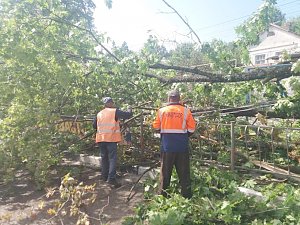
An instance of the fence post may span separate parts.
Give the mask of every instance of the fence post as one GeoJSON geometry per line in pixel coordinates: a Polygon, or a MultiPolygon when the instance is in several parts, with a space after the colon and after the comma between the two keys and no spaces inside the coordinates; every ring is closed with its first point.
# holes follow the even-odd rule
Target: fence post
{"type": "Polygon", "coordinates": [[[235,126],[235,121],[231,121],[231,169],[233,172],[235,165],[235,134],[234,130],[235,126]]]}
{"type": "Polygon", "coordinates": [[[141,151],[144,151],[144,146],[145,148],[144,141],[144,120],[143,111],[142,111],[140,119],[140,145],[141,151]]]}
{"type": "Polygon", "coordinates": [[[290,136],[288,131],[290,130],[286,129],[286,150],[287,154],[288,168],[288,174],[290,174],[290,166],[289,151],[289,136],[290,136]]]}

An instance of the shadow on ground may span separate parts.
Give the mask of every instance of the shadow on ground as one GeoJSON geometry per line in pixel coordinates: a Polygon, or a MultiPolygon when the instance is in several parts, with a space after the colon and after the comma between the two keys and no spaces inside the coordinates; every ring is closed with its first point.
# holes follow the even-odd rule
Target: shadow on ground
{"type": "MultiPolygon", "coordinates": [[[[20,170],[16,176],[15,181],[9,185],[0,185],[0,225],[12,225],[16,224],[21,225],[59,224],[63,224],[67,225],[76,224],[77,218],[73,218],[68,215],[57,217],[51,217],[47,211],[52,208],[59,196],[55,195],[50,198],[46,198],[46,190],[37,190],[35,184],[30,179],[28,174],[20,170]]],[[[120,225],[122,222],[124,217],[131,215],[133,212],[134,206],[141,202],[143,198],[142,188],[140,184],[134,189],[136,193],[132,199],[127,203],[127,198],[130,192],[131,187],[138,178],[138,176],[133,174],[127,173],[122,174],[120,180],[122,185],[119,189],[114,189],[106,183],[100,180],[100,173],[96,170],[88,168],[83,168],[76,179],[86,185],[96,184],[96,189],[97,199],[93,204],[83,207],[83,211],[87,213],[90,217],[90,225],[99,224],[120,225]]],[[[58,187],[60,183],[60,176],[56,175],[52,180],[49,186],[54,187],[58,187]]]]}

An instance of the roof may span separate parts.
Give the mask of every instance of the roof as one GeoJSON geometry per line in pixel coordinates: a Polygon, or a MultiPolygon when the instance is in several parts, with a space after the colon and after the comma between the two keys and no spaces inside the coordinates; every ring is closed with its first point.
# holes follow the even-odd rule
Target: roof
{"type": "Polygon", "coordinates": [[[289,30],[285,28],[274,24],[270,24],[270,27],[275,27],[273,28],[278,29],[282,31],[286,32],[290,34],[292,34],[298,37],[300,37],[300,35],[290,31],[291,30],[289,30]]]}
{"type": "Polygon", "coordinates": [[[266,52],[268,49],[281,48],[279,49],[286,48],[295,48],[296,52],[300,45],[300,35],[293,33],[284,28],[274,24],[270,24],[269,30],[268,31],[264,31],[259,37],[260,41],[258,45],[250,47],[248,52],[253,52],[265,50],[266,52]]]}

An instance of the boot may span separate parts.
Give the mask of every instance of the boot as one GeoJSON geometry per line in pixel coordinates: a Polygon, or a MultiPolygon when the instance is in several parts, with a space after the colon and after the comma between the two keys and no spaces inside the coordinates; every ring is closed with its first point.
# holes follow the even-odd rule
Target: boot
{"type": "Polygon", "coordinates": [[[115,180],[109,180],[108,183],[110,185],[114,188],[117,188],[121,187],[121,184],[119,183],[115,180]]]}

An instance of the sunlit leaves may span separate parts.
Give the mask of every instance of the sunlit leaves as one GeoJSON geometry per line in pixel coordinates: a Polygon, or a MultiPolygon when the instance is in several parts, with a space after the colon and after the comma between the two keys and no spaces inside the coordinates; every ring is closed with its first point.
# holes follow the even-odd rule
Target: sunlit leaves
{"type": "Polygon", "coordinates": [[[247,46],[253,45],[258,43],[259,39],[259,35],[264,31],[266,31],[271,23],[275,23],[280,24],[284,21],[284,16],[281,12],[276,6],[277,2],[276,0],[265,0],[256,12],[248,19],[241,25],[236,28],[236,32],[241,37],[240,41],[244,43],[247,46]]]}
{"type": "Polygon", "coordinates": [[[82,98],[86,84],[84,74],[95,68],[93,63],[88,63],[82,58],[96,55],[95,45],[88,33],[77,28],[73,23],[88,28],[92,28],[92,11],[94,6],[91,1],[21,1],[17,2],[8,0],[1,2],[3,17],[1,21],[0,44],[1,48],[0,52],[1,66],[0,78],[1,102],[5,107],[1,112],[1,125],[0,140],[7,140],[1,142],[1,155],[7,159],[2,165],[5,171],[12,167],[17,167],[19,163],[26,162],[26,167],[37,179],[40,184],[44,183],[47,176],[47,169],[58,161],[56,153],[66,140],[60,139],[61,143],[57,145],[56,139],[58,135],[54,125],[62,113],[78,112],[78,108],[85,110],[85,105],[90,103],[82,98]]]}
{"type": "Polygon", "coordinates": [[[289,24],[289,27],[290,31],[295,33],[299,35],[300,35],[300,17],[297,17],[293,19],[292,18],[289,24]]]}
{"type": "Polygon", "coordinates": [[[299,206],[298,202],[299,196],[299,192],[298,188],[288,184],[282,183],[266,185],[260,185],[254,180],[250,180],[241,184],[242,177],[237,178],[236,174],[211,168],[202,172],[196,164],[192,168],[194,193],[192,199],[185,199],[177,193],[177,189],[170,188],[169,191],[171,198],[165,198],[156,195],[149,201],[138,206],[136,216],[131,218],[132,221],[148,223],[147,222],[166,224],[177,224],[176,221],[180,221],[180,224],[285,224],[298,223],[300,219],[298,214],[299,206]],[[246,186],[251,187],[254,192],[258,191],[262,194],[263,198],[255,198],[255,196],[247,195],[237,190],[242,186],[246,186]],[[171,216],[174,210],[181,213],[171,216]],[[177,217],[177,220],[172,220],[177,217]]]}
{"type": "Polygon", "coordinates": [[[293,64],[292,69],[293,72],[298,73],[300,72],[300,60],[299,58],[297,62],[293,64]]]}
{"type": "Polygon", "coordinates": [[[112,7],[112,0],[105,0],[106,7],[107,6],[110,10],[112,7]]]}

